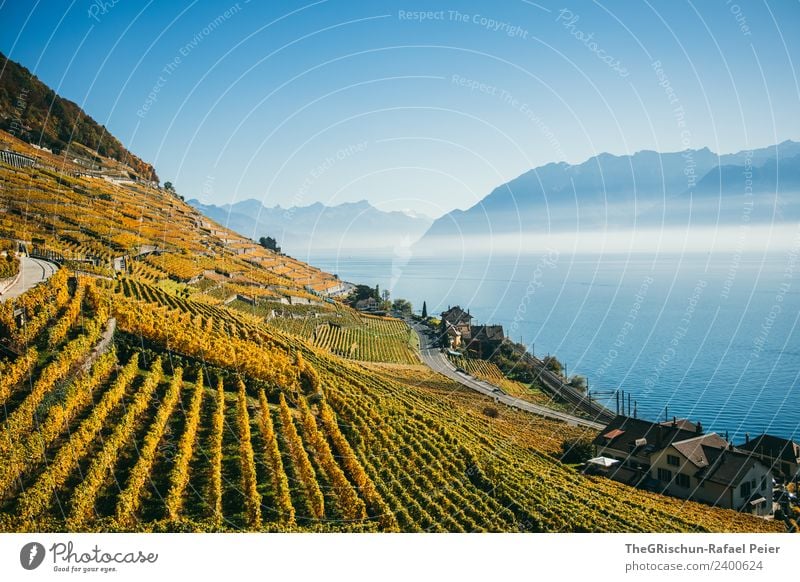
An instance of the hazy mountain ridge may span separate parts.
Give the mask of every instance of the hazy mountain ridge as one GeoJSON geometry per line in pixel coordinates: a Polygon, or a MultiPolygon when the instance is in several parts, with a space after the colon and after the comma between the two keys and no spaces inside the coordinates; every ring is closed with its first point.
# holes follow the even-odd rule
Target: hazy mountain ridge
{"type": "MultiPolygon", "coordinates": [[[[693,223],[716,222],[738,214],[723,207],[740,208],[745,185],[752,189],[756,203],[767,208],[769,203],[767,194],[778,195],[791,206],[795,199],[791,194],[800,189],[800,142],[786,141],[774,146],[719,156],[707,148],[662,154],[648,150],[621,156],[602,153],[580,164],[552,163],[533,169],[496,188],[478,203],[467,210],[455,210],[436,220],[417,246],[433,248],[442,237],[457,237],[467,243],[470,237],[515,233],[525,234],[532,233],[631,228],[646,225],[681,223],[689,217],[693,223]]],[[[764,210],[753,214],[753,218],[766,220],[771,214],[764,210]]],[[[791,207],[783,218],[789,218],[796,213],[791,207]]]]}
{"type": "Polygon", "coordinates": [[[716,166],[705,175],[698,183],[695,193],[717,195],[721,192],[728,193],[739,191],[744,191],[746,178],[751,180],[754,193],[765,192],[776,192],[787,189],[792,190],[800,190],[800,153],[790,157],[786,155],[780,157],[763,160],[758,166],[756,161],[749,168],[742,163],[727,164],[716,166]],[[749,172],[752,176],[745,176],[749,172]]]}
{"type": "Polygon", "coordinates": [[[327,206],[319,202],[306,206],[296,206],[285,208],[278,205],[271,207],[264,206],[259,200],[251,199],[220,206],[202,203],[194,199],[187,202],[207,216],[241,234],[256,240],[263,236],[271,236],[276,238],[284,251],[289,254],[303,254],[329,250],[350,250],[407,247],[423,235],[432,223],[432,219],[418,215],[414,216],[398,211],[381,211],[365,201],[343,203],[335,206],[327,206]]]}

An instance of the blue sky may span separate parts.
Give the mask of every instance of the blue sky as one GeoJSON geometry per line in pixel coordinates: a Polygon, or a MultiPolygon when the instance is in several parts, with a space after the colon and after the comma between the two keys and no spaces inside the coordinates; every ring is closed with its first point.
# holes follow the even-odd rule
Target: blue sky
{"type": "Polygon", "coordinates": [[[0,51],[27,67],[62,95],[78,103],[187,196],[219,204],[255,197],[270,206],[368,200],[383,209],[413,209],[434,216],[473,205],[493,188],[531,168],[552,161],[579,162],[602,151],[621,154],[647,149],[670,151],[707,146],[721,154],[800,138],[800,37],[800,2],[701,2],[457,2],[385,1],[252,2],[80,1],[70,2],[4,2],[0,7],[0,51]]]}

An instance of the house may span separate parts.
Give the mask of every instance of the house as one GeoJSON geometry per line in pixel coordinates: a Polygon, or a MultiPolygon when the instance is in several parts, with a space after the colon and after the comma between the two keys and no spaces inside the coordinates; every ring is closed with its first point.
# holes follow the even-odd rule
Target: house
{"type": "Polygon", "coordinates": [[[772,474],[768,466],[751,453],[738,450],[716,433],[703,434],[701,423],[675,419],[660,423],[626,417],[619,415],[593,440],[599,457],[620,462],[609,466],[604,473],[613,479],[633,485],[641,485],[659,492],[681,498],[703,502],[716,506],[763,516],[772,513],[772,474]]]}
{"type": "Polygon", "coordinates": [[[700,472],[701,485],[698,491],[702,491],[702,496],[695,495],[691,498],[702,501],[706,501],[716,506],[763,516],[772,514],[773,504],[773,496],[772,473],[768,467],[750,453],[739,451],[730,444],[728,448],[713,448],[705,451],[710,461],[709,466],[700,472]],[[718,491],[710,496],[708,492],[718,491]]]}
{"type": "Polygon", "coordinates": [[[744,444],[737,446],[738,449],[752,453],[771,469],[773,474],[789,482],[800,474],[800,444],[790,440],[767,434],[762,434],[752,440],[747,434],[744,444]]]}
{"type": "Polygon", "coordinates": [[[471,327],[470,323],[473,318],[468,311],[464,311],[458,306],[454,306],[441,314],[441,330],[442,334],[446,334],[448,325],[453,326],[461,335],[462,341],[468,341],[471,337],[471,327]]]}
{"type": "Polygon", "coordinates": [[[726,449],[729,445],[727,441],[715,433],[710,433],[672,443],[665,448],[653,454],[651,458],[651,476],[658,482],[654,487],[657,491],[678,497],[686,498],[690,496],[713,504],[726,495],[718,486],[706,487],[703,472],[712,464],[711,460],[714,456],[713,451],[726,449]]]}
{"type": "Polygon", "coordinates": [[[462,342],[462,337],[460,331],[453,325],[448,323],[446,326],[446,335],[448,342],[448,344],[451,349],[455,349],[460,347],[462,342]]]}
{"type": "Polygon", "coordinates": [[[373,297],[369,297],[362,299],[358,300],[355,304],[355,309],[362,311],[372,311],[377,309],[378,305],[377,300],[373,297]]]}
{"type": "Polygon", "coordinates": [[[487,359],[498,350],[505,339],[505,337],[502,325],[479,325],[470,327],[470,334],[471,338],[466,350],[473,352],[478,358],[487,359]]]}
{"type": "Polygon", "coordinates": [[[692,438],[702,434],[702,426],[698,423],[693,431],[683,429],[678,426],[664,425],[641,419],[628,417],[624,415],[617,415],[593,441],[597,455],[621,462],[608,473],[611,478],[632,485],[645,484],[652,479],[650,473],[652,456],[673,443],[692,438]]]}

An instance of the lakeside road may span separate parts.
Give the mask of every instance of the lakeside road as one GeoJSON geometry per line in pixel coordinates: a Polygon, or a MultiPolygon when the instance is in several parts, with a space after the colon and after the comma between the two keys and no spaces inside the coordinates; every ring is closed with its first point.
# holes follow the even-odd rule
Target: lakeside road
{"type": "Polygon", "coordinates": [[[58,267],[55,264],[45,260],[24,256],[20,258],[20,275],[16,282],[5,292],[0,297],[0,302],[18,297],[36,285],[46,280],[55,273],[58,267]]]}
{"type": "Polygon", "coordinates": [[[596,431],[603,429],[606,425],[528,402],[505,393],[502,389],[494,385],[464,373],[456,371],[456,367],[447,358],[438,347],[434,346],[423,327],[411,321],[406,321],[409,326],[418,334],[420,345],[420,355],[423,363],[435,371],[453,380],[466,387],[488,396],[496,401],[507,405],[545,418],[562,421],[572,426],[579,426],[596,431]]]}

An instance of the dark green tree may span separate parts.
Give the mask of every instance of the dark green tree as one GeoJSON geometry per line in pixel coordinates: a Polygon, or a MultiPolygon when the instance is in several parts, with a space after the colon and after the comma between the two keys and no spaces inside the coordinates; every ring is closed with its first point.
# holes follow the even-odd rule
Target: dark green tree
{"type": "Polygon", "coordinates": [[[557,358],[553,356],[546,356],[543,361],[545,365],[545,368],[557,374],[561,374],[563,370],[563,366],[557,358]]]}
{"type": "Polygon", "coordinates": [[[397,299],[392,303],[392,308],[399,313],[405,316],[411,316],[413,309],[412,304],[408,300],[402,299],[397,299]]]}
{"type": "Polygon", "coordinates": [[[568,383],[572,387],[585,393],[587,389],[587,378],[584,376],[578,374],[571,376],[568,383]]]}
{"type": "Polygon", "coordinates": [[[352,297],[353,303],[363,299],[374,298],[374,289],[368,286],[358,284],[355,288],[352,293],[352,297]]]}
{"type": "Polygon", "coordinates": [[[275,238],[267,236],[268,237],[259,237],[259,244],[263,247],[269,250],[279,253],[281,250],[277,244],[277,240],[275,238]]]}
{"type": "Polygon", "coordinates": [[[426,302],[424,300],[423,303],[422,310],[422,314],[421,314],[423,319],[427,319],[428,315],[426,302]]]}
{"type": "Polygon", "coordinates": [[[583,437],[568,439],[563,441],[561,447],[561,461],[565,463],[584,463],[593,456],[593,447],[591,439],[583,437]]]}

